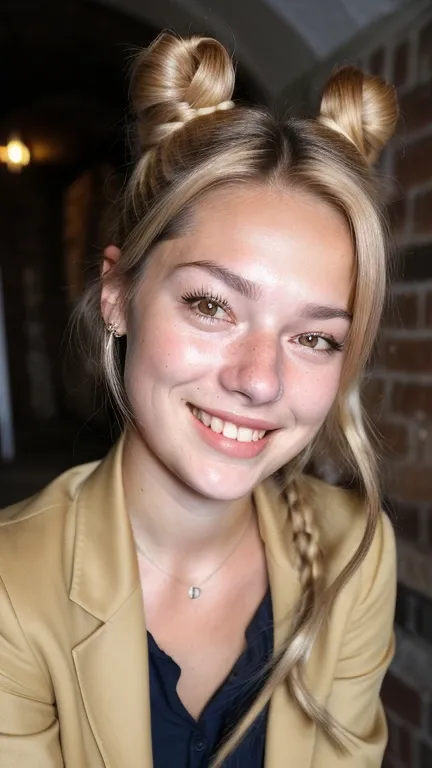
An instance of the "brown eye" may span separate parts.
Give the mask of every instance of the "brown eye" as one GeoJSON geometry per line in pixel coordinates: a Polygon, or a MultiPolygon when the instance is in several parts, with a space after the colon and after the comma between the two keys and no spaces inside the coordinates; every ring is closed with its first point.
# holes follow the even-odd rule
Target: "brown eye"
{"type": "Polygon", "coordinates": [[[310,334],[306,334],[299,337],[299,343],[304,346],[314,349],[318,346],[320,339],[318,336],[310,334]]]}
{"type": "Polygon", "coordinates": [[[209,299],[205,298],[200,300],[196,306],[200,314],[212,317],[215,316],[219,308],[219,304],[209,299]]]}

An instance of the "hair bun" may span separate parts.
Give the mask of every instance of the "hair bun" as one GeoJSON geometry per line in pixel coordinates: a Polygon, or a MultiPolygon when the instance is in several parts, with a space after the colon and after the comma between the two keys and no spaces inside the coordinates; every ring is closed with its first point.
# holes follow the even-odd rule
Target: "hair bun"
{"type": "Polygon", "coordinates": [[[399,115],[395,89],[379,77],[365,74],[355,66],[346,66],[337,70],[330,79],[324,89],[320,109],[319,121],[336,131],[353,143],[369,165],[374,162],[382,149],[394,133],[399,115]]]}
{"type": "Polygon", "coordinates": [[[232,97],[235,81],[235,74],[231,59],[226,49],[218,42],[211,38],[194,36],[184,40],[169,33],[162,33],[149,48],[144,50],[138,57],[132,74],[131,89],[132,102],[138,117],[142,151],[150,149],[191,119],[192,114],[205,114],[215,107],[224,106],[232,97]]]}

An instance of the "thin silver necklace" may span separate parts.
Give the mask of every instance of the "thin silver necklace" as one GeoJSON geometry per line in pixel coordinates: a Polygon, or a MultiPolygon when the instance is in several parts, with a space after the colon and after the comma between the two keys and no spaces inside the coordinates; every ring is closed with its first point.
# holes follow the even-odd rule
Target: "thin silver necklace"
{"type": "Polygon", "coordinates": [[[148,555],[143,549],[136,539],[135,540],[137,551],[143,557],[155,568],[165,575],[183,585],[188,587],[188,597],[191,599],[198,599],[201,595],[203,586],[207,583],[217,574],[236,551],[243,539],[249,527],[250,520],[253,516],[252,512],[244,529],[234,546],[215,570],[214,570],[202,581],[200,586],[191,585],[163,568],[152,559],[148,555]]]}

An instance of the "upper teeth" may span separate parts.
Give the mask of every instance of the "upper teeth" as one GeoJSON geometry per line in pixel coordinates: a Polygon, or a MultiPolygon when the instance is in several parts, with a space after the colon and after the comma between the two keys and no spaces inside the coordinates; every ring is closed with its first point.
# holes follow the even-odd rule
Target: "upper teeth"
{"type": "Polygon", "coordinates": [[[233,423],[219,419],[200,409],[193,407],[192,410],[194,416],[198,419],[206,426],[216,433],[222,433],[225,437],[242,442],[247,442],[256,441],[264,437],[266,430],[255,430],[245,427],[238,427],[233,423]]]}

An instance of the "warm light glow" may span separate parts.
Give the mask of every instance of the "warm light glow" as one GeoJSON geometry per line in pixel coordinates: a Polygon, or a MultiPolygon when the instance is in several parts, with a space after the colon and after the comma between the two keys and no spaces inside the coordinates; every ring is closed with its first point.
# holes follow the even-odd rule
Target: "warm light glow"
{"type": "Polygon", "coordinates": [[[19,171],[30,162],[30,152],[28,148],[20,139],[17,135],[10,136],[10,138],[6,147],[0,147],[0,160],[6,163],[10,171],[19,171]]]}

